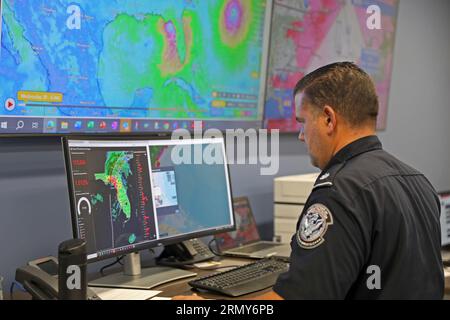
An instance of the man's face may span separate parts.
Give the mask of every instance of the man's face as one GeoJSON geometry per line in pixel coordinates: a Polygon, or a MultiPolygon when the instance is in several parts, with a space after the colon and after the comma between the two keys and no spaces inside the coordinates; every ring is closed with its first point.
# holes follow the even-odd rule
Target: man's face
{"type": "Polygon", "coordinates": [[[309,104],[305,98],[303,93],[299,93],[295,96],[296,116],[297,120],[300,124],[301,127],[299,135],[299,140],[305,143],[313,166],[323,169],[330,159],[328,149],[329,151],[329,143],[327,135],[325,131],[326,129],[323,124],[321,112],[322,111],[313,109],[315,107],[309,104]]]}

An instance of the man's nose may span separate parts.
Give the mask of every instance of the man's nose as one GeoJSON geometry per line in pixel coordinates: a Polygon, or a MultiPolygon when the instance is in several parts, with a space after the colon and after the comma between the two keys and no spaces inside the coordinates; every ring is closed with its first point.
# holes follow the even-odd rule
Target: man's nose
{"type": "Polygon", "coordinates": [[[305,142],[304,135],[304,134],[303,130],[301,130],[298,136],[298,138],[301,142],[305,142]]]}

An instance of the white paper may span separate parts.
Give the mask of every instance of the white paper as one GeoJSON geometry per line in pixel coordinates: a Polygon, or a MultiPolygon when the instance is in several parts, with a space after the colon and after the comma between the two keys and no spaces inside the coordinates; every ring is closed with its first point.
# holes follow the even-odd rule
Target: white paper
{"type": "Polygon", "coordinates": [[[151,300],[172,300],[172,298],[168,297],[159,297],[157,296],[150,299],[151,300]]]}
{"type": "Polygon", "coordinates": [[[213,268],[217,267],[221,265],[221,262],[211,261],[206,261],[208,262],[197,263],[193,265],[197,268],[204,269],[209,268],[213,268]]]}
{"type": "Polygon", "coordinates": [[[88,287],[91,289],[103,300],[146,300],[151,298],[155,296],[162,292],[160,291],[149,290],[131,289],[109,288],[99,287],[88,287]]]}

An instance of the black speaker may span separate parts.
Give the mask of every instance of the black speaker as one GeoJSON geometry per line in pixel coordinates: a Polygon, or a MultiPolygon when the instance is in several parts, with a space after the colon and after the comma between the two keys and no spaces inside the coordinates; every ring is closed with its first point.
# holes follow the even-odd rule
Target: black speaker
{"type": "Polygon", "coordinates": [[[70,239],[59,244],[58,251],[58,261],[59,267],[58,271],[59,297],[60,300],[87,300],[87,286],[86,271],[87,265],[86,244],[84,240],[78,239],[70,239]]]}

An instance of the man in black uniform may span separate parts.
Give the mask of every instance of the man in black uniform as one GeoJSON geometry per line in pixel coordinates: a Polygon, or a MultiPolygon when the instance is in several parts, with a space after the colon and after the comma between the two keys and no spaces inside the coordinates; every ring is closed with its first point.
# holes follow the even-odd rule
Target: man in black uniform
{"type": "Polygon", "coordinates": [[[257,298],[266,299],[442,299],[444,287],[443,269],[441,255],[440,204],[435,190],[423,174],[403,163],[382,149],[382,145],[375,135],[378,101],[374,85],[369,76],[354,63],[340,62],[320,68],[302,78],[295,87],[294,94],[298,120],[302,127],[299,139],[305,142],[313,165],[322,170],[299,218],[296,234],[292,238],[291,245],[292,249],[289,271],[279,277],[272,291],[257,298]]]}
{"type": "Polygon", "coordinates": [[[303,127],[298,139],[306,143],[313,165],[319,167],[322,171],[315,184],[297,224],[297,232],[290,241],[292,249],[290,270],[279,277],[273,293],[266,295],[267,298],[279,296],[286,299],[442,299],[444,287],[440,232],[440,205],[436,192],[428,180],[421,173],[400,161],[382,149],[382,145],[375,135],[378,101],[374,85],[369,76],[353,63],[343,62],[325,66],[305,76],[296,86],[294,93],[299,121],[303,127]]]}

